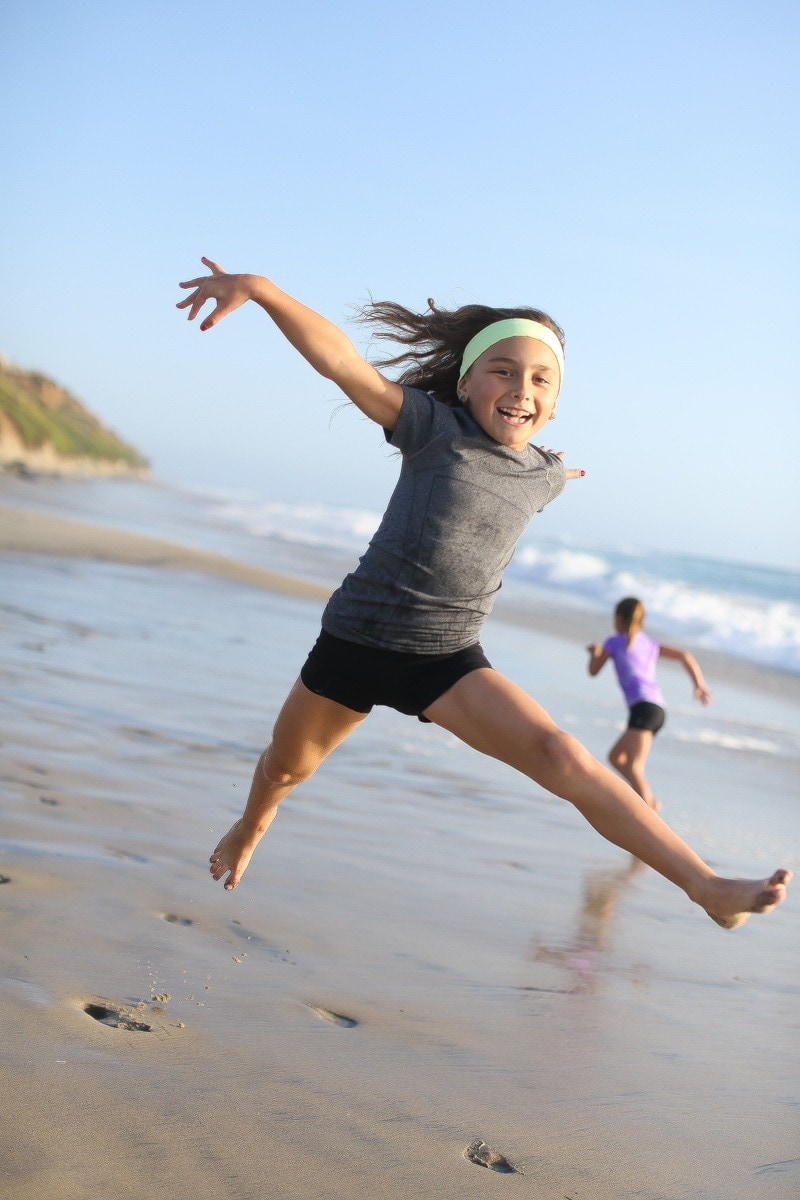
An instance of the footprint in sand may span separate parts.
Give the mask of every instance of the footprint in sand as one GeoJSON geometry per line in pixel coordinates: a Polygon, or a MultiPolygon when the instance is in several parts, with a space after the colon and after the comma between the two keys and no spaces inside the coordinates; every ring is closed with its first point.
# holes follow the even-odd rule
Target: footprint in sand
{"type": "Polygon", "coordinates": [[[107,852],[115,858],[128,861],[139,864],[146,864],[149,862],[148,858],[128,851],[112,847],[106,847],[107,852]]]}
{"type": "Polygon", "coordinates": [[[194,924],[193,919],[172,913],[164,913],[162,916],[164,920],[170,923],[182,926],[190,926],[194,924]]]}
{"type": "Polygon", "coordinates": [[[136,1020],[121,1007],[111,1007],[105,1004],[90,1002],[83,1006],[84,1012],[98,1022],[111,1027],[134,1031],[153,1032],[153,1027],[149,1024],[136,1020]]]}
{"type": "Polygon", "coordinates": [[[487,1144],[480,1139],[476,1139],[464,1149],[464,1155],[473,1163],[499,1173],[523,1173],[520,1169],[515,1167],[501,1154],[490,1149],[487,1144]]]}
{"type": "Polygon", "coordinates": [[[345,1015],[334,1012],[324,1007],[308,1003],[307,1007],[319,1017],[326,1021],[345,1028],[353,1028],[358,1024],[357,1020],[349,1017],[345,1015]]]}
{"type": "Polygon", "coordinates": [[[11,881],[11,877],[4,875],[0,874],[0,885],[10,883],[11,881]]]}

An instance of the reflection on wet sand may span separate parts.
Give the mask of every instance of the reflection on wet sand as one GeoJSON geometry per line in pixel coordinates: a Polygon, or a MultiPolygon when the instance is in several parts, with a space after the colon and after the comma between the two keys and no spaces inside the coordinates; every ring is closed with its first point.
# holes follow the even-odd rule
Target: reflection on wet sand
{"type": "Polygon", "coordinates": [[[572,985],[564,990],[570,993],[592,993],[602,988],[603,953],[608,947],[612,919],[619,896],[628,888],[636,875],[646,869],[646,865],[632,855],[622,868],[602,868],[589,871],[584,876],[582,891],[583,898],[576,931],[573,937],[562,946],[533,945],[532,960],[557,965],[568,971],[572,978],[572,985]]]}

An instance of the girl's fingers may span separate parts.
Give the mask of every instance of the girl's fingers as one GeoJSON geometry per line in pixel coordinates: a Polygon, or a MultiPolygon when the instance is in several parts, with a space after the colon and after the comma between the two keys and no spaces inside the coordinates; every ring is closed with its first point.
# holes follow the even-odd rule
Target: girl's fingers
{"type": "Polygon", "coordinates": [[[200,260],[215,274],[224,274],[225,272],[221,266],[203,255],[200,260]]]}
{"type": "Polygon", "coordinates": [[[211,282],[215,276],[224,276],[225,272],[221,266],[203,255],[201,262],[211,270],[212,274],[179,283],[181,289],[195,289],[191,294],[175,305],[179,309],[189,309],[187,316],[190,321],[194,320],[207,300],[216,300],[216,307],[204,320],[200,327],[201,331],[205,331],[213,326],[235,306],[221,300],[215,292],[217,287],[211,287],[211,282]]]}
{"type": "Polygon", "coordinates": [[[208,297],[201,295],[199,289],[191,295],[175,305],[179,309],[190,308],[187,315],[189,320],[194,320],[208,297]]]}
{"type": "Polygon", "coordinates": [[[215,323],[225,315],[228,310],[224,308],[218,303],[214,309],[203,321],[200,326],[200,331],[204,332],[211,328],[215,323]]]}
{"type": "MultiPolygon", "coordinates": [[[[582,469],[567,469],[566,474],[567,480],[585,477],[586,471],[582,469]]],[[[545,452],[556,457],[563,461],[565,454],[565,450],[557,451],[549,447],[545,452]]],[[[539,449],[545,450],[544,446],[539,449]]]]}
{"type": "MultiPolygon", "coordinates": [[[[586,471],[582,469],[567,469],[565,474],[567,480],[575,479],[585,477],[586,471]]],[[[553,449],[547,449],[545,452],[558,458],[563,461],[565,455],[565,451],[556,451],[553,449]]],[[[543,446],[539,449],[546,450],[543,446]]]]}

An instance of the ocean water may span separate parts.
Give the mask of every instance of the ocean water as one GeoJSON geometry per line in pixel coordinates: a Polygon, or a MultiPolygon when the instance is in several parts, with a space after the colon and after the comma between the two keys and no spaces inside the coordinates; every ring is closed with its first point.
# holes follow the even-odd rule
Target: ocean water
{"type": "MultiPolygon", "coordinates": [[[[688,555],[620,543],[600,545],[542,536],[534,519],[521,541],[504,580],[504,594],[519,607],[541,601],[598,615],[602,621],[597,636],[610,629],[612,608],[623,595],[636,595],[645,602],[650,626],[677,644],[716,651],[796,676],[800,674],[800,572],[741,562],[688,555]]],[[[3,480],[3,501],[85,519],[106,520],[121,527],[232,556],[335,586],[363,551],[380,520],[380,512],[319,503],[293,504],[266,499],[251,492],[120,481],[3,480]]]]}
{"type": "MultiPolygon", "coordinates": [[[[604,546],[540,537],[534,520],[523,537],[506,575],[505,587],[519,603],[543,593],[555,603],[566,603],[603,614],[607,624],[610,612],[621,596],[636,595],[644,601],[650,621],[679,644],[683,641],[794,674],[800,674],[800,573],[747,563],[678,554],[621,544],[604,546]]],[[[242,493],[194,492],[197,508],[213,521],[285,551],[293,547],[311,550],[329,559],[358,557],[381,519],[378,512],[319,504],[285,504],[242,493]]]]}

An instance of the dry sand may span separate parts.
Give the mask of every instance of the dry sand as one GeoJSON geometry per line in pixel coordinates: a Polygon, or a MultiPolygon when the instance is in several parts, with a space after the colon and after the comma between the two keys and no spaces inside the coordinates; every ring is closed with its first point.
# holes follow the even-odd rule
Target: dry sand
{"type": "MultiPolygon", "coordinates": [[[[0,509],[4,586],[3,825],[0,847],[0,1000],[3,1018],[0,1190],[5,1200],[135,1200],[167,1194],[213,1200],[385,1197],[389,1200],[448,1200],[510,1194],[556,1200],[786,1200],[798,1190],[796,1058],[797,918],[790,906],[731,935],[720,931],[668,885],[600,841],[568,810],[429,729],[381,711],[285,809],[239,890],[230,896],[210,882],[205,859],[238,806],[269,714],[310,633],[324,589],[217,556],[72,520],[0,509]],[[250,665],[256,619],[264,619],[277,644],[270,674],[250,665]],[[200,648],[217,636],[226,647],[214,670],[193,673],[200,648]],[[183,581],[191,571],[215,576],[212,588],[183,581]],[[268,589],[250,607],[241,583],[268,589]],[[218,629],[235,598],[236,623],[218,629]]],[[[722,834],[699,811],[677,810],[717,866],[745,851],[767,870],[789,817],[769,803],[789,785],[792,766],[718,752],[708,805],[730,806],[722,834]],[[757,787],[765,836],[755,843],[750,808],[735,805],[757,787]]],[[[530,634],[527,648],[549,680],[573,670],[559,640],[530,634]]],[[[697,767],[696,747],[675,745],[661,767],[675,791],[697,767]]]]}

